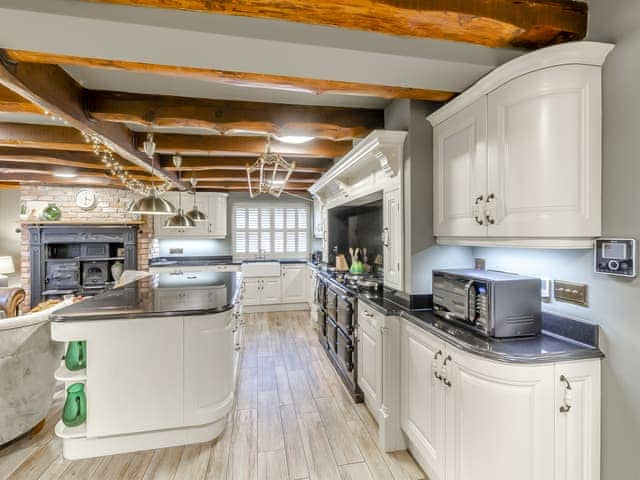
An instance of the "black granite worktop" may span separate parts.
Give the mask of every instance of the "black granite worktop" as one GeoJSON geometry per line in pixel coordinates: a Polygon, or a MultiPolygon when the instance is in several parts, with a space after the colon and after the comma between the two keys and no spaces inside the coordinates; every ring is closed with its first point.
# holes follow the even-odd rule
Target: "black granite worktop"
{"type": "Polygon", "coordinates": [[[187,276],[178,276],[167,273],[154,274],[126,285],[114,289],[56,311],[51,317],[51,321],[83,321],[113,319],[133,319],[143,317],[182,316],[212,314],[228,311],[234,307],[241,289],[242,274],[238,272],[206,272],[194,278],[187,276]]]}
{"type": "Polygon", "coordinates": [[[158,257],[150,259],[149,267],[160,267],[201,266],[224,265],[240,265],[243,263],[266,262],[277,262],[283,264],[306,264],[309,260],[301,259],[292,259],[246,260],[233,260],[232,256],[168,256],[166,257],[158,257]]]}

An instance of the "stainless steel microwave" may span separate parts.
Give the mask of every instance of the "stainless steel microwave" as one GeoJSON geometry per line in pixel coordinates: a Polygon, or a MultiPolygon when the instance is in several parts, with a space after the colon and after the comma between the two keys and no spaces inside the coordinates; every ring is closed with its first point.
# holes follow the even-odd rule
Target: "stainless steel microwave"
{"type": "Polygon", "coordinates": [[[455,270],[433,270],[433,309],[435,314],[446,319],[461,322],[466,326],[484,335],[497,338],[531,336],[539,334],[541,330],[541,279],[502,272],[467,269],[457,269],[455,270]]]}

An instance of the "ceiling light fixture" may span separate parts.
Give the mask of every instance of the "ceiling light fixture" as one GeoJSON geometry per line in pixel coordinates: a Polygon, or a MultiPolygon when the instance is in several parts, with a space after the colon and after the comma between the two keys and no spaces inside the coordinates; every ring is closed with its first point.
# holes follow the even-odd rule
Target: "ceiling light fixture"
{"type": "Polygon", "coordinates": [[[280,154],[271,152],[271,148],[270,137],[267,137],[267,145],[266,152],[262,153],[253,165],[247,167],[247,177],[250,197],[253,198],[263,193],[267,193],[277,198],[281,195],[289,179],[295,168],[295,162],[288,163],[280,154]]]}
{"type": "Polygon", "coordinates": [[[153,137],[153,133],[149,132],[143,146],[146,154],[151,160],[151,185],[149,194],[139,199],[132,204],[128,211],[132,213],[155,215],[172,215],[176,213],[176,208],[168,201],[160,197],[158,190],[155,186],[154,181],[154,165],[155,143],[153,137]]]}
{"type": "Polygon", "coordinates": [[[55,172],[54,171],[53,176],[60,178],[73,178],[77,177],[77,174],[73,172],[64,172],[58,171],[60,172],[55,172]]]}
{"type": "Polygon", "coordinates": [[[193,208],[185,214],[195,222],[202,222],[207,220],[207,215],[203,212],[199,210],[196,201],[197,187],[196,189],[197,183],[197,179],[193,175],[193,171],[191,176],[190,183],[193,195],[193,208]]]}
{"type": "MultiPolygon", "coordinates": [[[[193,219],[186,215],[184,213],[182,206],[182,192],[178,191],[179,199],[179,204],[177,214],[168,218],[164,224],[164,228],[194,228],[196,225],[193,219]]],[[[180,155],[176,154],[173,157],[173,163],[178,172],[178,180],[180,183],[181,173],[180,167],[182,163],[182,159],[180,155]]]]}
{"type": "Polygon", "coordinates": [[[284,143],[293,144],[301,144],[306,143],[316,138],[312,136],[303,136],[287,135],[285,136],[275,136],[276,139],[284,143]]]}

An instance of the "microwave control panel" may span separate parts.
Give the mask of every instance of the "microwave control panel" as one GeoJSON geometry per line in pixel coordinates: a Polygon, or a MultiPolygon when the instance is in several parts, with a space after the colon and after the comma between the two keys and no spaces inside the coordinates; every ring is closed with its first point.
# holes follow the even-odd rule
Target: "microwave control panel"
{"type": "Polygon", "coordinates": [[[636,277],[636,239],[607,238],[595,239],[594,252],[594,269],[596,273],[600,273],[619,276],[632,277],[636,277]]]}

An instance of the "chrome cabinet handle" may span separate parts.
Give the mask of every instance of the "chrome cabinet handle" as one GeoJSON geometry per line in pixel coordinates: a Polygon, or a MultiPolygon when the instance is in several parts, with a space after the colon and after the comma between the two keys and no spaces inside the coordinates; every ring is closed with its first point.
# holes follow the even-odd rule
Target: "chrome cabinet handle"
{"type": "Polygon", "coordinates": [[[443,373],[443,377],[442,381],[447,387],[451,387],[453,385],[450,381],[446,376],[446,366],[448,362],[452,360],[452,358],[449,354],[443,361],[443,367],[442,369],[443,373]]]}
{"type": "Polygon", "coordinates": [[[479,213],[478,208],[479,210],[480,201],[481,203],[484,199],[484,195],[480,195],[475,199],[474,204],[474,208],[475,212],[474,219],[479,225],[483,225],[484,223],[483,219],[478,215],[479,213]]]}
{"type": "Polygon", "coordinates": [[[373,317],[375,316],[366,310],[363,311],[363,316],[368,317],[373,317]]]}
{"type": "MultiPolygon", "coordinates": [[[[485,215],[486,219],[489,224],[495,224],[495,219],[491,214],[487,213],[485,213],[485,215]]],[[[494,200],[495,200],[495,195],[491,192],[487,197],[486,202],[486,206],[488,207],[490,203],[494,200]]]]}
{"type": "Polygon", "coordinates": [[[565,375],[560,375],[560,381],[564,383],[565,387],[564,400],[564,405],[560,406],[559,411],[562,413],[568,413],[572,406],[571,404],[573,400],[572,389],[571,385],[568,379],[565,375]]]}
{"type": "Polygon", "coordinates": [[[442,375],[438,373],[437,360],[443,354],[441,350],[438,350],[435,354],[433,360],[433,371],[434,377],[438,380],[442,381],[443,380],[443,376],[442,375]]]}
{"type": "Polygon", "coordinates": [[[389,231],[388,227],[384,227],[383,230],[383,246],[385,247],[389,247],[389,231]]]}

